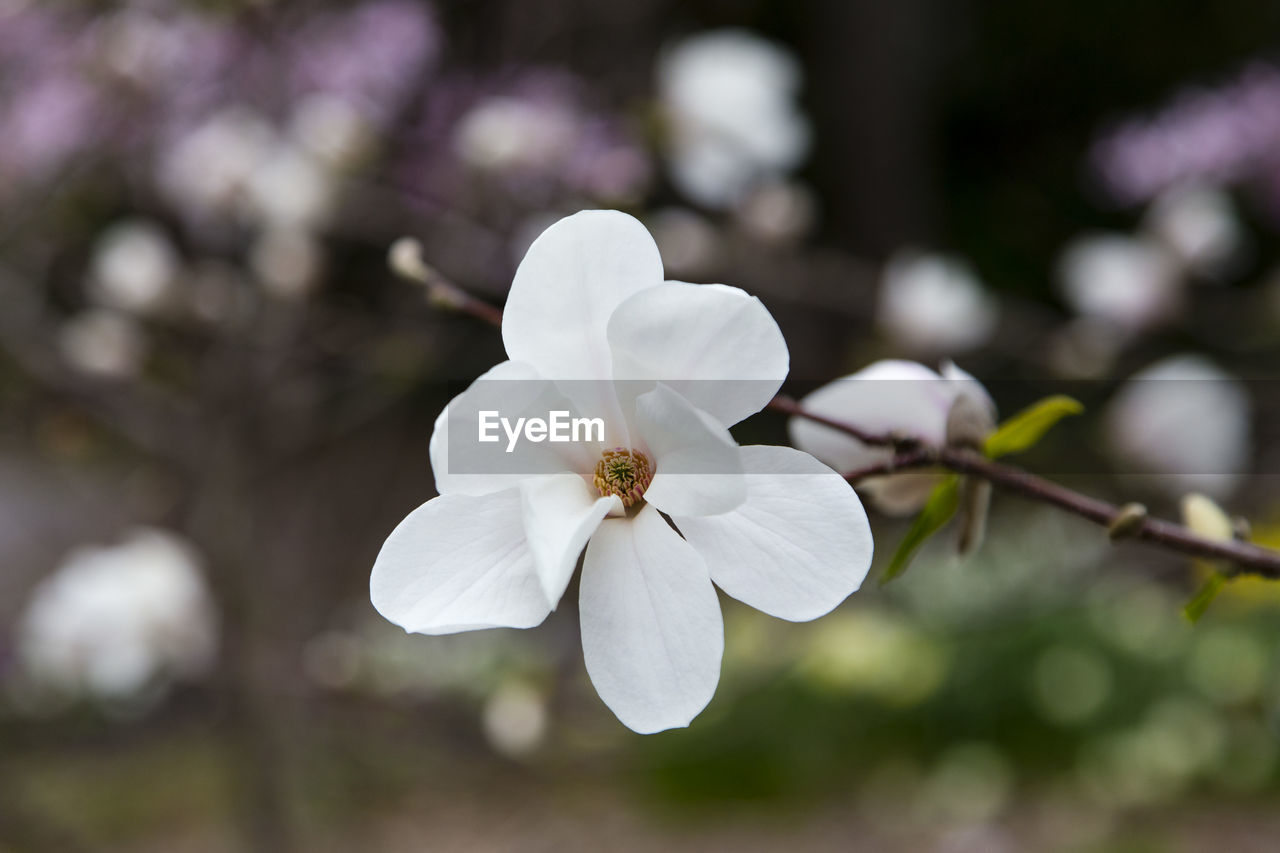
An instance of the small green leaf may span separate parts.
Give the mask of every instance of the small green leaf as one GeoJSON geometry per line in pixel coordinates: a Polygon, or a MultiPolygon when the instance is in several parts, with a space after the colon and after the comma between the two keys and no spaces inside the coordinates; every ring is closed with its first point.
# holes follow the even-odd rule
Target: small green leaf
{"type": "Polygon", "coordinates": [[[1219,572],[1213,572],[1182,610],[1189,621],[1196,623],[1204,614],[1225,585],[1227,580],[1227,576],[1219,572]]]}
{"type": "Polygon", "coordinates": [[[1033,446],[1064,416],[1081,414],[1084,410],[1083,405],[1074,399],[1063,395],[1055,395],[1039,401],[1002,423],[984,442],[984,452],[990,459],[1023,451],[1033,446]]]}
{"type": "Polygon", "coordinates": [[[924,542],[941,528],[956,513],[959,503],[959,476],[950,475],[934,489],[923,508],[917,516],[895,552],[888,567],[880,579],[881,584],[887,583],[902,574],[910,563],[915,553],[924,542]]]}

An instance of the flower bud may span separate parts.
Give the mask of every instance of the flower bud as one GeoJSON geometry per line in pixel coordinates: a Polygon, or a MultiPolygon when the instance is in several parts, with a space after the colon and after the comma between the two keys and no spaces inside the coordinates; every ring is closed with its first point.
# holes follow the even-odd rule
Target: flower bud
{"type": "Polygon", "coordinates": [[[980,449],[986,438],[995,428],[994,418],[989,408],[971,394],[959,393],[948,410],[945,435],[947,446],[980,449]]]}
{"type": "Polygon", "coordinates": [[[1121,507],[1119,514],[1108,526],[1108,535],[1111,540],[1116,541],[1134,536],[1146,521],[1148,516],[1148,509],[1140,503],[1129,503],[1121,507]]]}

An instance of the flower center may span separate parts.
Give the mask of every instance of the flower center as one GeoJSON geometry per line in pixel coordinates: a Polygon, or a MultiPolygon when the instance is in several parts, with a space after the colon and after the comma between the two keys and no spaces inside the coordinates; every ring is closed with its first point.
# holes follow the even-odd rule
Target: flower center
{"type": "Polygon", "coordinates": [[[620,447],[604,451],[595,468],[594,477],[594,485],[601,496],[618,495],[626,507],[630,507],[639,502],[653,479],[653,469],[650,459],[642,452],[620,447]]]}

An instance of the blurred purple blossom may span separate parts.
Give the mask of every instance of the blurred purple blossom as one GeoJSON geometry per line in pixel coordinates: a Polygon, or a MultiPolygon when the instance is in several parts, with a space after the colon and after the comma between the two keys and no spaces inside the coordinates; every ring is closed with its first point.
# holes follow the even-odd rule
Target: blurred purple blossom
{"type": "Polygon", "coordinates": [[[1249,184],[1261,189],[1275,209],[1280,212],[1280,68],[1257,62],[1223,87],[1190,89],[1174,98],[1170,105],[1152,115],[1128,119],[1103,135],[1094,145],[1090,157],[1109,194],[1125,204],[1146,202],[1172,186],[1192,182],[1249,184]]]}
{"type": "Polygon", "coordinates": [[[563,70],[521,68],[518,73],[499,73],[487,78],[454,78],[440,81],[429,94],[420,124],[415,128],[409,156],[400,169],[403,182],[432,197],[459,192],[474,180],[498,185],[533,205],[552,204],[566,192],[600,200],[624,200],[643,191],[652,176],[652,163],[640,140],[623,116],[592,101],[582,80],[563,70]]]}
{"type": "Polygon", "coordinates": [[[394,118],[440,53],[441,37],[427,6],[407,0],[376,0],[351,8],[310,14],[282,35],[258,31],[236,19],[163,2],[134,4],[94,14],[75,9],[34,4],[0,15],[0,121],[7,130],[0,142],[0,171],[10,184],[32,184],[50,176],[77,155],[88,151],[116,155],[185,135],[227,106],[243,105],[276,117],[306,94],[321,93],[343,99],[367,121],[377,125],[394,118]]]}
{"type": "Polygon", "coordinates": [[[345,99],[376,123],[386,121],[397,106],[411,93],[438,56],[441,46],[440,34],[427,7],[407,0],[377,0],[350,10],[318,16],[302,25],[290,39],[294,55],[294,82],[301,93],[320,91],[345,99]]]}
{"type": "Polygon", "coordinates": [[[15,93],[0,113],[0,123],[5,129],[0,146],[0,172],[21,175],[26,178],[41,177],[56,169],[71,156],[93,144],[95,128],[99,125],[99,104],[90,86],[76,75],[54,73],[42,77],[15,93]]]}

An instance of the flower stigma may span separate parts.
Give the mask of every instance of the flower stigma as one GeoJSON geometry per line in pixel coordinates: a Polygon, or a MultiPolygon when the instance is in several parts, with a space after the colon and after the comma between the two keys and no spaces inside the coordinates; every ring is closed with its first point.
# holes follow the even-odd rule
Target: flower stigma
{"type": "Polygon", "coordinates": [[[652,464],[648,456],[639,451],[619,447],[604,451],[595,468],[593,483],[601,497],[616,495],[621,499],[625,507],[629,508],[640,502],[653,477],[652,464]]]}

